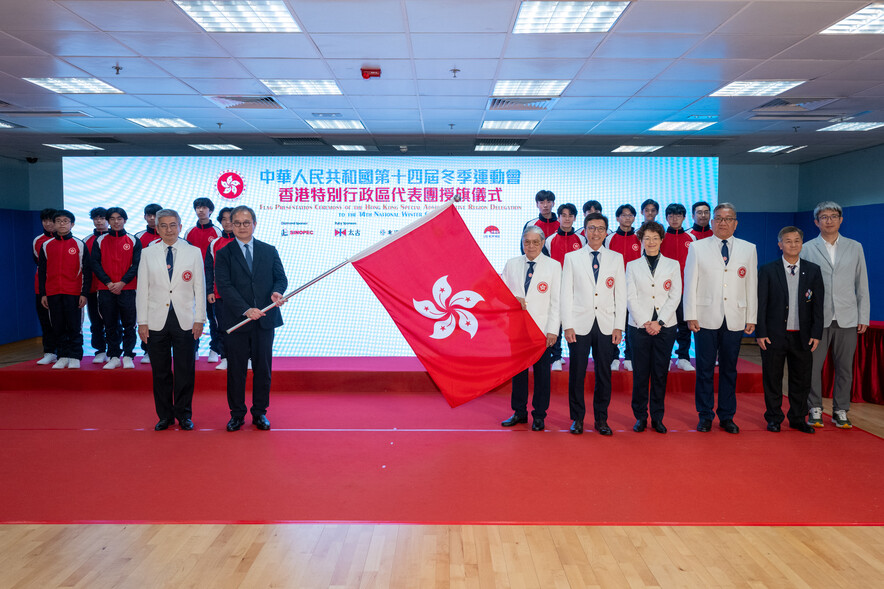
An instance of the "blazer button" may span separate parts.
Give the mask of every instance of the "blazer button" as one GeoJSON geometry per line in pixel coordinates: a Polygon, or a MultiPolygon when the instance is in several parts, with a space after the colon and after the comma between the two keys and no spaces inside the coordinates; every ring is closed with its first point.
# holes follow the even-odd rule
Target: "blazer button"
{"type": "Polygon", "coordinates": [[[725,272],[727,272],[728,271],[726,267],[724,271],[725,272]]]}
{"type": "Polygon", "coordinates": [[[652,299],[655,299],[655,297],[656,296],[652,295],[652,299]]]}
{"type": "Polygon", "coordinates": [[[727,299],[727,297],[724,297],[725,302],[727,299]]]}
{"type": "Polygon", "coordinates": [[[599,309],[597,308],[599,307],[595,307],[595,310],[599,309]]]}
{"type": "Polygon", "coordinates": [[[655,287],[655,284],[650,285],[653,287],[655,287]]]}

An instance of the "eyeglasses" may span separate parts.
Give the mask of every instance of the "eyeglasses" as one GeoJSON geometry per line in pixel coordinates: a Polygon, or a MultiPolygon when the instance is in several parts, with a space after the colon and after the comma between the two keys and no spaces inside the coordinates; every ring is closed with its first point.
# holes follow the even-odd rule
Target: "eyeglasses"
{"type": "Polygon", "coordinates": [[[585,228],[586,232],[606,232],[607,228],[606,227],[598,226],[588,226],[585,228]]]}
{"type": "Polygon", "coordinates": [[[820,215],[818,218],[819,221],[825,222],[834,221],[840,218],[842,216],[840,215],[820,215]]]}
{"type": "Polygon", "coordinates": [[[167,230],[173,230],[178,228],[180,226],[176,223],[172,223],[164,224],[166,223],[162,223],[157,225],[160,229],[167,230]]]}
{"type": "Polygon", "coordinates": [[[733,223],[737,221],[737,217],[714,217],[713,220],[718,223],[726,223],[728,224],[733,223]]]}
{"type": "Polygon", "coordinates": [[[245,227],[247,228],[252,226],[252,221],[234,221],[233,220],[232,225],[238,228],[241,227],[245,227]]]}

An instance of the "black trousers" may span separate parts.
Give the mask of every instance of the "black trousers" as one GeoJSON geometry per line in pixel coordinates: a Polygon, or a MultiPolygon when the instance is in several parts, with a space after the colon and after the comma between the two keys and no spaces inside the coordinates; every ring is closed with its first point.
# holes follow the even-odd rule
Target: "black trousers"
{"type": "Polygon", "coordinates": [[[583,421],[585,416],[585,398],[584,389],[589,353],[592,352],[595,378],[593,401],[594,417],[597,422],[607,421],[607,410],[610,403],[611,393],[611,364],[613,360],[613,347],[611,341],[611,334],[602,334],[598,326],[596,321],[587,335],[576,335],[576,343],[569,343],[570,360],[569,367],[569,410],[571,419],[583,421]]]}
{"type": "MultiPolygon", "coordinates": [[[[542,419],[546,417],[550,401],[550,371],[551,359],[550,348],[547,348],[533,365],[534,373],[534,393],[532,402],[533,408],[532,415],[533,419],[542,419]]],[[[512,385],[511,406],[515,414],[521,417],[527,417],[527,405],[529,382],[529,371],[526,369],[512,378],[512,385]]]]}
{"type": "Polygon", "coordinates": [[[36,310],[41,329],[43,350],[44,353],[55,354],[57,351],[57,341],[53,329],[49,310],[43,307],[41,300],[42,298],[40,294],[35,294],[36,310]]]}
{"type": "Polygon", "coordinates": [[[97,292],[87,295],[87,310],[90,321],[91,341],[91,347],[94,348],[96,355],[100,353],[105,353],[107,350],[104,321],[99,311],[98,302],[98,295],[97,292]]]}
{"type": "MultiPolygon", "coordinates": [[[[219,346],[219,337],[221,330],[220,324],[218,318],[220,314],[220,309],[221,305],[220,300],[215,303],[206,303],[206,311],[209,328],[209,334],[210,340],[209,347],[211,351],[215,351],[220,357],[221,353],[219,346]]],[[[199,339],[194,344],[195,351],[199,349],[199,339]]]]}
{"type": "Polygon", "coordinates": [[[664,414],[664,402],[668,376],[668,371],[676,330],[674,326],[664,328],[655,336],[648,334],[646,330],[627,325],[627,332],[632,337],[634,358],[633,366],[632,411],[637,420],[646,420],[650,409],[651,420],[662,421],[664,414]]]}
{"type": "Polygon", "coordinates": [[[768,343],[767,350],[761,350],[763,377],[763,385],[766,409],[764,416],[767,422],[782,423],[784,416],[782,409],[784,365],[788,363],[789,372],[788,385],[789,408],[787,416],[790,424],[798,424],[806,421],[808,410],[808,397],[810,391],[813,361],[811,351],[805,347],[799,332],[791,331],[786,333],[786,341],[777,346],[768,343]]]}
{"type": "Polygon", "coordinates": [[[737,364],[743,331],[730,331],[725,320],[719,329],[701,329],[695,333],[696,357],[695,404],[700,419],[712,421],[717,413],[720,421],[733,419],[737,406],[736,394],[737,364]],[[714,374],[716,358],[719,363],[718,390],[718,408],[715,412],[714,374]]]}
{"type": "Polygon", "coordinates": [[[684,318],[683,307],[683,303],[680,303],[676,310],[677,330],[675,340],[678,345],[676,353],[678,359],[690,359],[691,332],[684,318]]]}
{"type": "Polygon", "coordinates": [[[215,304],[213,304],[214,310],[214,317],[217,328],[211,337],[214,343],[210,343],[210,347],[222,358],[226,358],[226,340],[227,334],[222,325],[222,312],[223,306],[220,298],[217,298],[215,304]]]}
{"type": "MultiPolygon", "coordinates": [[[[628,327],[629,314],[628,311],[626,316],[627,326],[627,330],[623,333],[624,349],[624,360],[633,361],[633,355],[632,338],[629,332],[628,327]]],[[[612,353],[611,364],[615,359],[619,359],[619,345],[610,344],[612,345],[612,353]]]]}
{"type": "Polygon", "coordinates": [[[110,358],[124,356],[134,358],[134,348],[137,337],[136,325],[135,290],[123,290],[119,295],[115,295],[108,290],[98,291],[98,300],[99,310],[104,320],[107,346],[107,354],[110,358]]]}
{"type": "Polygon", "coordinates": [[[192,402],[194,391],[195,367],[195,357],[193,347],[193,334],[191,330],[182,330],[173,308],[170,308],[164,327],[158,331],[150,330],[148,338],[150,347],[153,393],[157,415],[161,419],[170,419],[177,418],[179,422],[192,417],[192,402]]]}
{"type": "Polygon", "coordinates": [[[245,392],[248,367],[248,360],[252,360],[253,388],[251,413],[253,417],[259,417],[265,414],[269,406],[272,365],[272,349],[274,330],[258,328],[256,324],[252,329],[247,326],[227,335],[226,342],[228,347],[227,352],[228,367],[227,372],[227,396],[231,417],[243,418],[246,414],[245,392]]]}
{"type": "Polygon", "coordinates": [[[64,358],[83,359],[82,311],[79,306],[79,295],[58,294],[46,297],[49,307],[48,311],[51,321],[54,339],[57,343],[57,357],[64,358]]]}

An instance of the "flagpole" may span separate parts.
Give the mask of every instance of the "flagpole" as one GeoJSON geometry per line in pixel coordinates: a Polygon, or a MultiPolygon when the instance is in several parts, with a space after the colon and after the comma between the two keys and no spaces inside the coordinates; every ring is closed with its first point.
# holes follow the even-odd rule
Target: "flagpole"
{"type": "MultiPolygon", "coordinates": [[[[276,302],[269,305],[261,310],[262,314],[285,303],[289,299],[319,281],[347,265],[354,259],[360,258],[371,250],[378,249],[380,244],[386,245],[387,241],[391,241],[394,236],[391,236],[380,241],[354,255],[282,297],[276,302]]],[[[250,322],[252,318],[245,318],[245,319],[225,331],[229,334],[250,322]]],[[[449,203],[445,203],[436,208],[430,215],[437,212],[449,203]]],[[[455,196],[452,200],[456,202],[460,202],[461,196],[455,196]]],[[[422,221],[429,215],[425,215],[417,221],[422,221]]],[[[416,221],[413,225],[417,225],[416,221]]]]}

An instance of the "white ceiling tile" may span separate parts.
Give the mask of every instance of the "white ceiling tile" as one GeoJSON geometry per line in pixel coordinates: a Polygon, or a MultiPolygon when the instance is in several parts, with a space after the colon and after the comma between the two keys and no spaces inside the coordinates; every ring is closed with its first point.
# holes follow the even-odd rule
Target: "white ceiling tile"
{"type": "Polygon", "coordinates": [[[879,84],[866,90],[856,93],[855,96],[860,97],[884,97],[884,84],[879,84]]]}
{"type": "Polygon", "coordinates": [[[572,34],[512,34],[508,38],[503,57],[510,58],[589,58],[605,37],[603,33],[594,33],[572,34]]]}
{"type": "Polygon", "coordinates": [[[2,25],[4,30],[11,31],[25,30],[62,31],[85,31],[94,30],[94,27],[84,20],[62,7],[53,0],[28,0],[24,2],[18,2],[14,6],[3,3],[5,7],[2,11],[2,25]]]}
{"type": "Polygon", "coordinates": [[[143,56],[150,57],[228,57],[228,53],[222,48],[207,34],[193,33],[168,33],[121,32],[112,34],[114,38],[143,56]]]}
{"type": "Polygon", "coordinates": [[[879,35],[815,35],[795,44],[776,56],[780,59],[858,59],[880,51],[884,44],[879,35]]]}
{"type": "Polygon", "coordinates": [[[562,120],[569,121],[579,120],[590,121],[600,121],[607,117],[611,111],[607,110],[576,109],[560,110],[557,108],[547,113],[543,120],[546,121],[558,121],[562,120]]]}
{"type": "Polygon", "coordinates": [[[334,77],[323,60],[315,59],[239,59],[238,61],[249,73],[260,79],[330,79],[334,77]]]}
{"type": "Polygon", "coordinates": [[[172,2],[158,2],[154,0],[124,0],[120,1],[92,0],[58,0],[59,4],[103,31],[145,31],[168,32],[194,32],[203,30],[177,6],[172,2]]]}
{"type": "Polygon", "coordinates": [[[45,132],[62,133],[77,133],[82,132],[85,127],[74,122],[81,119],[69,119],[49,118],[46,117],[42,118],[17,118],[13,121],[29,128],[45,132]]]}
{"type": "Polygon", "coordinates": [[[295,133],[299,136],[315,136],[315,131],[304,122],[298,119],[268,120],[255,119],[248,121],[250,125],[259,130],[274,135],[280,136],[284,134],[290,134],[295,133]]]}
{"type": "Polygon", "coordinates": [[[405,109],[360,109],[358,115],[353,118],[360,118],[366,122],[386,120],[417,121],[421,121],[421,111],[416,109],[409,110],[405,109]]]}
{"type": "Polygon", "coordinates": [[[822,76],[830,72],[837,71],[847,66],[852,62],[844,60],[783,59],[782,59],[771,59],[744,73],[743,79],[758,79],[762,80],[781,79],[811,79],[822,76]]]}
{"type": "Polygon", "coordinates": [[[217,33],[208,35],[232,56],[240,58],[290,58],[311,59],[320,57],[319,53],[307,35],[295,33],[217,33]]]}
{"type": "Polygon", "coordinates": [[[757,1],[749,2],[745,8],[716,31],[721,34],[778,35],[812,35],[838,21],[866,5],[867,2],[856,2],[848,0],[839,2],[797,2],[757,1]]]}
{"type": "Polygon", "coordinates": [[[459,109],[476,110],[480,109],[484,110],[488,101],[488,96],[472,96],[450,95],[427,94],[419,97],[421,109],[459,109]]]}
{"type": "Polygon", "coordinates": [[[662,110],[677,111],[690,105],[695,99],[692,97],[660,97],[636,96],[623,103],[619,108],[622,110],[662,110]]]}
{"type": "Polygon", "coordinates": [[[697,98],[704,96],[718,89],[723,85],[721,81],[713,80],[712,81],[706,80],[690,81],[684,80],[655,80],[650,82],[637,93],[638,96],[676,96],[689,97],[693,96],[697,98]]]}
{"type": "MultiPolygon", "coordinates": [[[[10,92],[11,88],[6,82],[6,76],[0,75],[0,99],[18,108],[25,109],[73,109],[80,110],[85,107],[82,103],[66,96],[53,93],[35,94],[21,94],[10,92]]],[[[28,84],[23,81],[22,84],[28,84]]],[[[1,114],[0,118],[4,118],[1,114]]]]}
{"type": "Polygon", "coordinates": [[[342,90],[347,95],[412,95],[416,94],[416,83],[412,80],[378,79],[374,79],[365,80],[361,78],[355,79],[338,80],[338,84],[342,90]]]}
{"type": "MultiPolygon", "coordinates": [[[[373,133],[412,133],[419,134],[423,133],[423,127],[419,121],[405,121],[377,120],[365,124],[367,130],[373,133]]],[[[343,130],[342,134],[347,132],[343,130]]]]}
{"type": "Polygon", "coordinates": [[[830,81],[841,80],[880,80],[884,79],[884,59],[879,60],[865,60],[843,63],[840,67],[834,68],[824,75],[818,77],[821,79],[830,81]]]}
{"type": "MultiPolygon", "coordinates": [[[[629,97],[625,96],[565,96],[560,98],[556,105],[556,109],[616,109],[626,101],[629,97]]],[[[588,86],[589,91],[593,86],[588,86]]],[[[629,92],[630,97],[633,93],[629,92]]]]}
{"type": "Polygon", "coordinates": [[[52,57],[0,57],[0,72],[21,78],[64,77],[87,77],[83,71],[70,65],[63,60],[52,57]]]}
{"type": "Polygon", "coordinates": [[[205,78],[187,78],[181,80],[193,88],[198,92],[204,94],[228,94],[263,95],[268,94],[268,89],[256,79],[227,79],[205,78]]]}
{"type": "Polygon", "coordinates": [[[720,59],[769,59],[802,39],[800,36],[774,35],[731,35],[715,34],[708,37],[687,53],[684,57],[701,59],[705,58],[720,59]]]}
{"type": "Polygon", "coordinates": [[[30,31],[18,33],[18,37],[24,41],[49,53],[60,56],[102,56],[109,55],[125,57],[135,56],[136,54],[109,35],[101,32],[65,31],[30,31]]]}
{"type": "Polygon", "coordinates": [[[311,36],[323,57],[329,59],[397,59],[409,55],[408,38],[403,34],[316,34],[311,36]]]}
{"type": "Polygon", "coordinates": [[[569,85],[563,95],[568,97],[591,96],[630,96],[642,89],[646,84],[646,80],[574,80],[569,85]]]}
{"type": "Polygon", "coordinates": [[[417,109],[420,104],[417,96],[392,96],[370,95],[349,97],[353,107],[358,109],[367,108],[384,108],[407,109],[417,109]]]}
{"type": "Polygon", "coordinates": [[[584,64],[584,60],[580,59],[505,59],[500,61],[500,68],[497,75],[497,79],[516,79],[523,80],[546,79],[573,79],[584,64]]]}
{"type": "Polygon", "coordinates": [[[419,94],[424,95],[472,96],[479,95],[486,96],[490,96],[492,89],[492,85],[490,80],[477,80],[453,79],[451,80],[418,80],[418,86],[419,94]]]}
{"type": "Polygon", "coordinates": [[[183,94],[196,94],[195,90],[175,79],[171,78],[113,78],[106,77],[102,80],[111,84],[129,94],[163,93],[168,95],[183,94]]]}
{"type": "Polygon", "coordinates": [[[788,96],[801,97],[845,97],[860,93],[876,86],[878,81],[828,80],[823,79],[819,80],[812,80],[785,93],[780,95],[782,97],[788,96]]]}
{"type": "Polygon", "coordinates": [[[138,97],[125,94],[85,94],[81,95],[77,95],[77,100],[82,103],[87,105],[104,109],[106,107],[150,107],[147,103],[139,99],[138,97]]]}
{"type": "Polygon", "coordinates": [[[105,118],[87,118],[77,119],[78,124],[89,129],[100,129],[105,131],[112,130],[131,130],[131,123],[117,117],[105,118]]]}
{"type": "Polygon", "coordinates": [[[594,129],[600,122],[593,120],[578,120],[576,121],[543,121],[534,130],[534,134],[549,133],[559,133],[559,132],[571,134],[576,133],[585,133],[594,129]]]}
{"type": "Polygon", "coordinates": [[[416,73],[418,79],[434,79],[439,80],[454,79],[454,74],[449,70],[456,68],[461,70],[455,73],[457,79],[493,79],[499,63],[498,59],[417,59],[413,61],[416,73]]]}
{"type": "Polygon", "coordinates": [[[169,73],[154,65],[149,59],[137,57],[66,57],[65,61],[95,77],[102,77],[111,76],[115,80],[133,77],[139,78],[152,77],[168,77],[169,73]],[[118,65],[122,68],[118,75],[113,67],[118,65]]]}
{"type": "MultiPolygon", "coordinates": [[[[388,59],[354,60],[333,59],[335,60],[325,60],[336,78],[343,80],[347,79],[352,80],[362,79],[361,69],[365,67],[370,68],[381,68],[381,80],[412,80],[414,76],[412,68],[412,61],[407,59],[388,59]]],[[[368,82],[373,82],[377,79],[371,78],[368,82]]]]}
{"type": "Polygon", "coordinates": [[[518,3],[511,0],[484,0],[480,1],[468,0],[405,0],[405,6],[407,11],[409,28],[412,32],[420,33],[429,32],[449,32],[453,33],[470,32],[508,32],[511,28],[518,10],[518,3]]]}
{"type": "Polygon", "coordinates": [[[401,3],[397,0],[373,0],[369,3],[362,0],[335,0],[331,2],[324,0],[300,0],[291,4],[297,19],[303,26],[304,30],[310,33],[403,33],[406,29],[401,3]]]}
{"type": "Polygon", "coordinates": [[[335,112],[341,109],[347,109],[351,108],[351,103],[347,96],[276,96],[275,100],[281,104],[291,109],[295,109],[308,108],[323,112],[335,112]]]}
{"type": "Polygon", "coordinates": [[[325,113],[332,112],[340,116],[335,118],[347,120],[356,119],[360,118],[359,112],[356,109],[346,108],[320,109],[313,107],[315,108],[295,108],[289,109],[292,114],[303,119],[316,119],[321,117],[317,116],[321,113],[325,113]]]}
{"type": "Polygon", "coordinates": [[[187,95],[162,95],[140,94],[139,98],[152,105],[168,109],[179,108],[196,108],[203,107],[206,103],[206,98],[195,93],[187,95]]]}
{"type": "MultiPolygon", "coordinates": [[[[0,32],[0,56],[46,56],[45,52],[29,44],[10,34],[0,32]]],[[[17,35],[23,33],[15,33],[17,35]]]]}
{"type": "Polygon", "coordinates": [[[622,34],[610,33],[592,56],[603,58],[678,58],[694,46],[702,37],[698,35],[664,34],[646,33],[642,34],[626,33],[622,34]]]}
{"type": "Polygon", "coordinates": [[[436,120],[426,121],[423,126],[426,132],[430,134],[451,135],[456,133],[457,137],[451,137],[450,141],[466,140],[464,142],[472,145],[474,142],[474,136],[480,132],[484,134],[487,132],[481,131],[481,120],[462,118],[458,118],[449,120],[436,120]],[[469,137],[462,137],[465,133],[469,137]],[[454,128],[449,127],[454,123],[454,128]]]}
{"type": "Polygon", "coordinates": [[[103,112],[119,119],[134,118],[163,118],[173,116],[168,110],[160,108],[148,106],[129,107],[125,106],[109,106],[99,105],[103,112]]]}
{"type": "Polygon", "coordinates": [[[581,79],[620,80],[647,80],[655,77],[676,61],[669,59],[611,59],[591,58],[586,64],[576,78],[581,79]]]}
{"type": "Polygon", "coordinates": [[[632,2],[615,25],[616,33],[683,33],[706,34],[712,31],[745,6],[746,2],[701,2],[696,1],[632,2]]]}
{"type": "Polygon", "coordinates": [[[680,59],[658,76],[660,80],[710,80],[729,81],[738,79],[744,74],[760,64],[760,60],[736,59],[725,60],[717,59],[680,59]]]}
{"type": "Polygon", "coordinates": [[[195,58],[183,57],[181,58],[152,58],[154,64],[178,78],[206,78],[210,77],[225,78],[248,78],[252,75],[233,58],[195,58]]]}
{"type": "Polygon", "coordinates": [[[671,111],[667,110],[626,110],[620,109],[609,114],[604,120],[607,121],[617,121],[652,122],[650,126],[666,119],[669,115],[671,111]]]}
{"type": "Polygon", "coordinates": [[[485,58],[499,58],[506,38],[506,34],[482,34],[478,33],[468,34],[436,34],[423,33],[411,35],[411,43],[413,50],[413,54],[416,59],[436,59],[485,58]]]}

